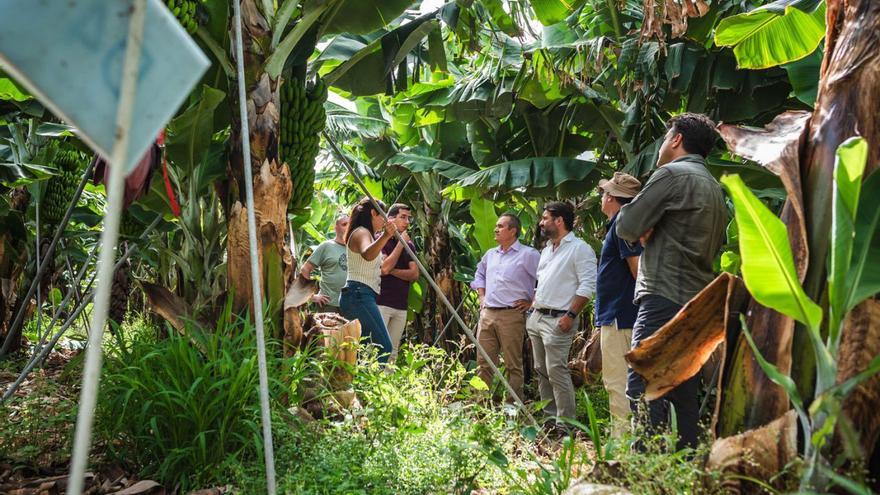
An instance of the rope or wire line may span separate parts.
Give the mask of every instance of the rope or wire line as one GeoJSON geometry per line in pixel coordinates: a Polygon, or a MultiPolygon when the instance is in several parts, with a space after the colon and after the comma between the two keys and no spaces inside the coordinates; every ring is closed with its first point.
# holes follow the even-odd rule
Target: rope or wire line
{"type": "MultiPolygon", "coordinates": [[[[404,248],[420,269],[421,274],[425,277],[444,305],[470,340],[474,343],[478,352],[483,358],[494,374],[500,381],[514,400],[517,406],[534,426],[538,426],[537,422],[516,392],[494,363],[486,351],[479,343],[471,329],[467,326],[456,310],[423,264],[407,243],[402,241],[399,232],[395,231],[394,234],[397,240],[403,244],[404,248]]],[[[339,161],[344,165],[371,202],[374,208],[389,222],[387,212],[381,207],[337,145],[325,132],[321,132],[339,161]]]]}
{"type": "Polygon", "coordinates": [[[253,184],[253,177],[249,139],[249,127],[245,84],[240,0],[233,0],[235,47],[238,93],[241,124],[241,138],[246,196],[246,208],[251,271],[251,281],[258,356],[259,386],[267,491],[269,495],[276,495],[276,486],[271,418],[269,407],[269,398],[266,356],[263,321],[260,267],[256,230],[253,184]]]}
{"type": "MultiPolygon", "coordinates": [[[[0,404],[9,399],[35,366],[44,360],[64,334],[95,296],[95,291],[90,291],[69,316],[49,343],[39,349],[27,364],[14,383],[9,387],[0,400],[0,404]]],[[[138,247],[133,243],[120,258],[113,268],[114,274],[127,260],[138,247]]],[[[46,337],[51,330],[60,311],[66,306],[70,296],[74,292],[73,287],[57,309],[52,321],[46,332],[46,337]]],[[[157,217],[144,231],[139,238],[145,238],[160,221],[162,217],[157,217]]],[[[92,252],[84,265],[74,284],[78,285],[85,271],[94,252],[92,252]]]]}
{"type": "Polygon", "coordinates": [[[12,344],[13,337],[17,329],[22,323],[27,306],[26,302],[32,297],[43,274],[48,267],[49,262],[70,218],[75,207],[86,185],[92,174],[95,163],[93,159],[85,171],[78,187],[62,219],[59,223],[56,231],[50,244],[45,253],[42,253],[43,259],[41,263],[38,259],[38,268],[27,293],[21,301],[15,317],[0,351],[0,359],[6,355],[12,344]]]}
{"type": "Polygon", "coordinates": [[[101,236],[101,249],[98,266],[98,281],[83,375],[83,382],[77,419],[67,495],[77,495],[81,493],[90,450],[93,421],[101,370],[103,332],[108,313],[111,287],[113,282],[114,262],[119,227],[124,201],[125,158],[128,151],[129,137],[134,108],[136,86],[143,38],[146,0],[134,0],[130,20],[122,76],[114,142],[111,154],[109,183],[107,189],[109,201],[105,210],[104,229],[101,236]]]}

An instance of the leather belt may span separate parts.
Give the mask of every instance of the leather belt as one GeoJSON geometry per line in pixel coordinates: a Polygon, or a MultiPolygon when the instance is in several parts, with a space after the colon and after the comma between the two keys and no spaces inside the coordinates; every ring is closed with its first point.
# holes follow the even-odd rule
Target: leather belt
{"type": "Polygon", "coordinates": [[[544,308],[535,308],[536,311],[542,314],[551,316],[552,317],[560,317],[566,314],[568,310],[559,310],[544,308]]]}
{"type": "Polygon", "coordinates": [[[484,307],[484,309],[491,310],[509,310],[518,309],[512,306],[505,306],[503,307],[484,307]]]}

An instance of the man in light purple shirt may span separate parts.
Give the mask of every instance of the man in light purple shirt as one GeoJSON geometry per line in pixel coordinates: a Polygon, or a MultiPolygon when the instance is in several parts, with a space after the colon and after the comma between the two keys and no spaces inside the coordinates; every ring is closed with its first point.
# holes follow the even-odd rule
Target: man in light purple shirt
{"type": "MultiPolygon", "coordinates": [[[[518,241],[521,225],[520,220],[514,214],[506,213],[496,221],[494,233],[498,247],[488,250],[478,265],[475,278],[471,285],[479,294],[481,308],[478,333],[478,340],[495,365],[499,365],[499,353],[503,356],[508,382],[522,399],[523,373],[522,348],[525,336],[525,311],[530,308],[535,291],[540,253],[532,247],[524,246],[518,241]]],[[[487,385],[492,385],[492,372],[482,355],[478,354],[479,375],[487,385]]],[[[509,402],[513,402],[513,397],[508,397],[509,402]]]]}

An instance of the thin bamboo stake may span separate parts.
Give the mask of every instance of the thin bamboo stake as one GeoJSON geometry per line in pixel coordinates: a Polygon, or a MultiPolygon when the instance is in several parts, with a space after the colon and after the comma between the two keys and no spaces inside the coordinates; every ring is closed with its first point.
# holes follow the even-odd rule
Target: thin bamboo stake
{"type": "Polygon", "coordinates": [[[146,0],[134,0],[129,23],[129,29],[123,68],[119,102],[117,111],[116,132],[109,166],[111,171],[107,191],[109,201],[105,210],[104,229],[101,236],[101,248],[98,267],[98,283],[95,295],[95,302],[83,374],[83,381],[74,440],[70,474],[67,495],[77,495],[81,493],[91,445],[91,436],[101,370],[103,332],[107,317],[114,270],[114,261],[120,221],[124,202],[125,158],[128,148],[131,124],[133,117],[137,79],[143,40],[146,0]]]}

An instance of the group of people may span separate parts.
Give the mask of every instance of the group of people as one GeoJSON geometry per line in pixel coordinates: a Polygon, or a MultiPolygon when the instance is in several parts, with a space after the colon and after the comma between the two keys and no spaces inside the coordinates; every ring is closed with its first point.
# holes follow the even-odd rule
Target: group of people
{"type": "Polygon", "coordinates": [[[340,215],[335,222],[335,237],[320,244],[302,266],[301,275],[309,280],[316,268],[321,272],[320,290],[310,299],[324,311],[337,312],[351,320],[356,319],[360,321],[363,335],[380,348],[379,361],[385,363],[396,358],[407,320],[408,297],[411,283],[419,278],[419,268],[395,236],[396,231],[413,251],[415,247],[407,233],[411,218],[411,207],[401,203],[393,204],[387,212],[388,222],[367,198],[355,205],[350,215],[340,215]]]}
{"type": "MultiPolygon", "coordinates": [[[[541,252],[520,242],[521,220],[513,212],[500,215],[493,230],[498,246],[485,253],[478,265],[471,287],[478,292],[480,305],[478,341],[496,367],[503,361],[507,382],[521,399],[523,391],[523,342],[529,336],[540,396],[549,425],[565,432],[568,419],[576,419],[575,392],[568,365],[571,346],[587,303],[593,299],[595,325],[600,328],[603,384],[608,391],[615,435],[624,432],[633,417],[644,418],[648,426],[659,430],[668,425],[671,404],[675,412],[680,447],[696,445],[699,435],[699,376],[689,379],[656,401],[644,401],[645,380],[626,365],[624,355],[671,320],[684,305],[714,278],[713,261],[723,241],[727,212],[721,188],[704,163],[717,138],[714,123],[703,115],[686,113],[669,120],[655,170],[644,186],[633,176],[618,172],[609,180],[600,181],[601,209],[609,220],[600,255],[574,233],[575,207],[563,201],[545,204],[539,226],[547,243],[541,252]]],[[[336,238],[320,245],[301,271],[308,278],[315,266],[322,270],[321,292],[312,301],[347,317],[360,319],[364,335],[380,348],[380,361],[395,358],[405,324],[409,285],[420,276],[415,263],[394,237],[395,230],[412,247],[407,234],[411,211],[405,204],[391,205],[387,221],[366,199],[336,222],[336,238]]],[[[479,377],[491,385],[493,370],[478,352],[479,377]]]]}
{"type": "MultiPolygon", "coordinates": [[[[699,436],[699,376],[689,379],[658,400],[644,402],[645,380],[627,366],[624,355],[671,320],[685,304],[713,279],[713,260],[722,243],[727,215],[722,189],[704,163],[717,138],[713,122],[701,114],[683,114],[671,119],[658,155],[657,169],[644,186],[635,177],[618,171],[610,180],[600,180],[601,209],[609,221],[598,260],[591,247],[572,233],[574,214],[571,204],[556,202],[545,205],[540,226],[548,242],[541,253],[518,242],[520,221],[513,213],[500,216],[495,228],[496,247],[487,252],[480,263],[472,287],[479,292],[481,305],[479,342],[496,364],[503,358],[509,382],[518,395],[523,390],[522,346],[524,333],[530,338],[541,401],[547,402],[544,412],[563,430],[566,418],[575,419],[575,395],[567,360],[582,310],[590,298],[594,298],[594,320],[600,331],[603,383],[609,394],[613,433],[620,435],[630,424],[634,412],[656,431],[668,425],[671,404],[675,412],[680,447],[695,446],[699,436]]],[[[492,377],[489,365],[479,358],[480,376],[489,383],[492,377]]]]}

